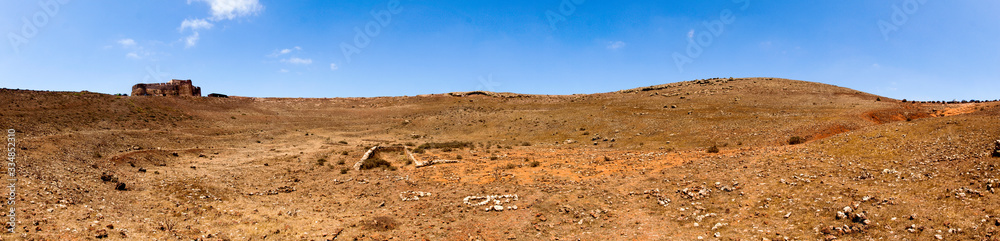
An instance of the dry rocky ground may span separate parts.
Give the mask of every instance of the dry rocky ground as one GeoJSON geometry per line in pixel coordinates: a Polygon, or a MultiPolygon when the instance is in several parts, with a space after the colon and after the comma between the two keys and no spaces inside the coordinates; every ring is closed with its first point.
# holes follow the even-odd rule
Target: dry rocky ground
{"type": "Polygon", "coordinates": [[[477,92],[403,97],[312,99],[242,98],[120,97],[94,93],[0,90],[0,127],[18,130],[17,233],[0,235],[5,240],[630,240],[999,240],[1000,221],[995,141],[1000,137],[1000,107],[996,102],[965,104],[913,104],[825,84],[770,78],[692,80],[610,93],[562,96],[477,92]],[[418,161],[443,160],[459,161],[417,168],[402,155],[380,153],[392,167],[361,170],[350,168],[374,145],[409,145],[418,161]],[[802,144],[790,145],[791,137],[800,137],[802,144]]]}

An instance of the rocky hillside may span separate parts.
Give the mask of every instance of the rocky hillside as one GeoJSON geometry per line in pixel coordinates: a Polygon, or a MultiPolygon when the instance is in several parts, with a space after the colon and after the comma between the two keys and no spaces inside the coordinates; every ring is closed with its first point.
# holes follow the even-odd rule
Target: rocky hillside
{"type": "Polygon", "coordinates": [[[755,240],[766,239],[995,239],[997,219],[996,187],[994,143],[1000,136],[998,103],[937,104],[904,102],[831,85],[775,78],[743,78],[688,81],[606,93],[557,96],[483,92],[471,92],[401,97],[311,99],[267,98],[120,97],[93,93],[0,90],[0,127],[18,130],[17,234],[2,237],[49,240],[78,239],[155,239],[256,240],[407,239],[447,240],[630,239],[646,240],[679,239],[755,240]],[[439,164],[417,168],[407,157],[384,154],[374,169],[358,170],[350,168],[374,145],[407,145],[418,161],[447,160],[439,164]]]}

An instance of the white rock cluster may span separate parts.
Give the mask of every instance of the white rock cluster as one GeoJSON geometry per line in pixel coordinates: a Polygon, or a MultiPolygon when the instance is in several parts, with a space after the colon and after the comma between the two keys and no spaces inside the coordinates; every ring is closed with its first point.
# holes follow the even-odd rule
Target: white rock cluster
{"type": "Polygon", "coordinates": [[[429,192],[415,191],[405,191],[400,193],[400,197],[402,201],[415,201],[420,200],[421,197],[427,197],[432,195],[433,194],[429,192]]]}
{"type": "Polygon", "coordinates": [[[485,211],[495,211],[514,210],[518,209],[517,205],[511,205],[505,206],[503,205],[508,204],[514,201],[518,201],[519,196],[515,194],[507,194],[503,195],[497,195],[475,196],[468,196],[463,199],[463,203],[470,206],[476,207],[486,205],[485,211]]]}

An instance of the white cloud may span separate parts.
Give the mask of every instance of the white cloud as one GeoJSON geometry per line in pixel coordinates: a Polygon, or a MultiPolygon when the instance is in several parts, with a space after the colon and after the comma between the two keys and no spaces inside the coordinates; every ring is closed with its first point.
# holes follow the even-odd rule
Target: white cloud
{"type": "Polygon", "coordinates": [[[200,36],[198,32],[194,32],[194,34],[187,37],[186,37],[185,41],[187,49],[188,48],[192,47],[197,44],[197,43],[200,38],[200,36]]]}
{"type": "Polygon", "coordinates": [[[607,48],[611,50],[617,50],[626,46],[626,43],[622,41],[612,41],[608,44],[607,48]]]}
{"type": "Polygon", "coordinates": [[[695,34],[695,30],[693,29],[692,29],[687,33],[687,37],[690,39],[694,39],[693,38],[695,34]]]}
{"type": "Polygon", "coordinates": [[[131,52],[127,54],[126,53],[126,57],[133,59],[141,59],[141,57],[135,52],[131,52]]]}
{"type": "Polygon", "coordinates": [[[279,72],[282,73],[287,73],[290,71],[286,69],[280,69],[279,72]]]}
{"type": "Polygon", "coordinates": [[[267,56],[272,57],[276,57],[293,52],[294,51],[298,51],[302,49],[301,47],[297,46],[294,47],[290,49],[286,49],[276,50],[271,54],[267,56]]]}
{"type": "Polygon", "coordinates": [[[330,69],[334,71],[338,70],[339,69],[339,65],[338,67],[335,63],[331,63],[330,65],[330,69]]]}
{"type": "Polygon", "coordinates": [[[194,1],[201,1],[206,2],[210,5],[212,12],[212,20],[218,21],[219,20],[231,20],[240,17],[255,15],[264,10],[264,6],[259,3],[259,0],[188,0],[188,4],[194,1]]]}
{"type": "Polygon", "coordinates": [[[307,65],[312,63],[312,60],[310,59],[303,59],[296,57],[291,57],[293,58],[286,59],[282,59],[281,62],[293,64],[302,64],[307,65]]]}
{"type": "Polygon", "coordinates": [[[128,38],[130,39],[122,39],[117,42],[124,47],[132,47],[136,46],[136,42],[132,39],[128,38]]]}
{"type": "Polygon", "coordinates": [[[182,22],[180,29],[178,30],[182,32],[186,29],[190,29],[193,31],[197,31],[200,29],[211,29],[214,25],[204,19],[187,19],[182,22]]]}
{"type": "Polygon", "coordinates": [[[205,19],[185,19],[179,28],[179,32],[183,32],[188,29],[192,30],[192,34],[182,40],[188,48],[195,46],[200,38],[199,30],[205,30],[210,29],[215,26],[212,22],[224,20],[231,20],[240,17],[255,15],[259,14],[265,7],[259,3],[259,0],[188,0],[187,3],[190,4],[193,2],[204,2],[208,3],[211,9],[212,17],[205,19]]]}
{"type": "Polygon", "coordinates": [[[872,67],[877,68],[881,68],[881,67],[878,63],[874,63],[872,66],[872,67]]]}

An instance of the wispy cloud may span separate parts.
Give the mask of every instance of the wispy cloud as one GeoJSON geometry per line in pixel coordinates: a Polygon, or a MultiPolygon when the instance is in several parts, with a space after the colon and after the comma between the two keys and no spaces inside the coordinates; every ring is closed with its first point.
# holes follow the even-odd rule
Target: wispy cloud
{"type": "Polygon", "coordinates": [[[287,73],[290,71],[287,69],[280,69],[279,72],[282,73],[287,73]]]}
{"type": "Polygon", "coordinates": [[[198,32],[194,32],[193,34],[185,38],[185,45],[187,49],[196,45],[200,38],[200,34],[198,32]]]}
{"type": "Polygon", "coordinates": [[[607,48],[611,50],[617,50],[622,48],[626,46],[626,43],[622,41],[612,41],[608,44],[607,48]]]}
{"type": "Polygon", "coordinates": [[[687,37],[690,39],[694,39],[693,38],[695,34],[695,30],[693,29],[692,29],[687,33],[687,37]]]}
{"type": "Polygon", "coordinates": [[[212,20],[218,21],[221,20],[230,20],[241,17],[256,15],[264,10],[264,6],[260,4],[258,0],[188,0],[188,4],[195,1],[207,2],[210,6],[212,13],[212,20]]]}
{"type": "Polygon", "coordinates": [[[136,42],[133,39],[127,38],[126,39],[122,39],[117,42],[118,43],[123,47],[127,48],[134,47],[136,46],[136,42]]]}
{"type": "Polygon", "coordinates": [[[307,65],[312,63],[312,60],[310,59],[304,59],[296,57],[291,57],[293,58],[286,59],[282,59],[281,62],[292,64],[300,64],[307,65]]]}
{"type": "Polygon", "coordinates": [[[338,67],[335,63],[331,63],[330,65],[330,69],[334,71],[338,70],[339,69],[339,65],[338,67]]]}
{"type": "Polygon", "coordinates": [[[302,50],[302,48],[298,46],[295,46],[295,47],[287,49],[284,49],[276,50],[271,54],[267,55],[270,57],[276,57],[294,52],[294,51],[298,51],[302,50]]]}
{"type": "Polygon", "coordinates": [[[180,29],[178,31],[182,32],[186,29],[190,29],[193,31],[197,31],[201,29],[211,29],[214,25],[204,19],[187,19],[182,22],[180,29]]]}
{"type": "Polygon", "coordinates": [[[124,49],[129,51],[125,56],[130,59],[137,60],[143,59],[152,56],[152,53],[148,51],[142,46],[140,46],[134,39],[128,38],[124,38],[126,39],[121,39],[115,42],[119,45],[124,49]]]}

